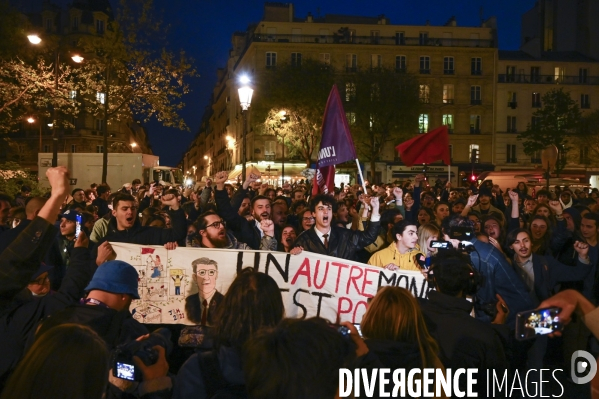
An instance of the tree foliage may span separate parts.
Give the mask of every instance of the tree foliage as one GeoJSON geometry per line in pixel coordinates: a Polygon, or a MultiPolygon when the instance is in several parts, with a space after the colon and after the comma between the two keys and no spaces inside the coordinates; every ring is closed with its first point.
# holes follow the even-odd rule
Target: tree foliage
{"type": "Polygon", "coordinates": [[[578,132],[578,143],[580,146],[588,148],[591,151],[597,156],[599,156],[599,110],[596,110],[586,115],[581,119],[580,126],[578,132]]]}
{"type": "Polygon", "coordinates": [[[518,139],[523,141],[524,150],[527,155],[532,155],[536,152],[544,149],[549,145],[554,144],[561,153],[560,160],[556,166],[558,170],[562,169],[565,165],[565,155],[570,149],[571,138],[578,133],[580,127],[581,117],[581,113],[577,103],[571,98],[570,94],[561,88],[549,91],[542,98],[542,107],[533,113],[533,122],[528,125],[527,130],[518,136],[518,139]]]}
{"type": "Polygon", "coordinates": [[[281,142],[280,134],[285,134],[285,142],[288,146],[290,156],[297,155],[304,159],[308,168],[312,161],[312,156],[320,144],[322,120],[327,100],[331,89],[335,81],[335,73],[332,67],[312,59],[303,59],[301,67],[288,64],[278,65],[276,69],[267,71],[261,76],[257,77],[258,82],[252,107],[252,117],[261,125],[263,134],[278,134],[281,142]],[[286,123],[281,123],[279,114],[283,109],[286,113],[286,123]]]}
{"type": "Polygon", "coordinates": [[[419,91],[419,82],[413,75],[383,68],[367,70],[346,76],[345,88],[346,112],[351,112],[355,114],[355,122],[351,120],[351,129],[359,156],[362,160],[370,162],[371,171],[376,171],[375,162],[380,159],[384,152],[390,145],[394,146],[413,135],[418,129],[418,117],[421,106],[418,99],[419,91]]]}
{"type": "Polygon", "coordinates": [[[20,193],[20,189],[22,185],[28,185],[32,190],[32,196],[42,195],[46,191],[40,188],[37,178],[29,171],[22,168],[18,163],[12,162],[0,163],[0,192],[7,194],[13,197],[20,193]]]}

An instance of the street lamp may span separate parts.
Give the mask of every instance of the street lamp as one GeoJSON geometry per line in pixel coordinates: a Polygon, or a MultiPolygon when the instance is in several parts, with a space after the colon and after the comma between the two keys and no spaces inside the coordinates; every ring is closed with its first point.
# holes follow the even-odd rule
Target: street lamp
{"type": "Polygon", "coordinates": [[[246,75],[242,75],[239,80],[242,86],[238,88],[239,99],[242,110],[243,122],[243,129],[242,152],[242,180],[245,181],[246,179],[246,160],[247,150],[246,145],[247,137],[247,112],[251,104],[252,95],[254,90],[249,86],[250,80],[246,75]]]}
{"type": "Polygon", "coordinates": [[[130,144],[131,148],[132,148],[132,152],[135,152],[135,148],[137,147],[137,143],[134,142],[130,144]]]}
{"type": "MultiPolygon", "coordinates": [[[[284,176],[285,156],[285,136],[287,135],[281,135],[282,139],[282,157],[281,178],[281,188],[284,184],[284,176]]],[[[283,122],[286,120],[286,112],[287,111],[283,110],[279,113],[280,115],[280,121],[283,122]]]]}
{"type": "MultiPolygon", "coordinates": [[[[53,153],[52,162],[52,167],[56,167],[57,165],[58,140],[56,119],[57,119],[56,107],[53,107],[53,123],[47,125],[52,128],[53,153]]],[[[54,88],[56,92],[58,92],[59,60],[59,50],[58,46],[55,50],[54,71],[54,88]]],[[[27,36],[30,43],[37,45],[41,43],[42,39],[36,34],[31,34],[27,36]]],[[[71,57],[73,61],[77,63],[81,63],[84,59],[84,58],[76,54],[71,57]]]]}

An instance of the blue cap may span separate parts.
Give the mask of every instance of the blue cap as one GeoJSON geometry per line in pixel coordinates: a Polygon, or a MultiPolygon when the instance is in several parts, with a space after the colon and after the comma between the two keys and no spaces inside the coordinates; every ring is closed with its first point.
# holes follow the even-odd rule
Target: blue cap
{"type": "Polygon", "coordinates": [[[31,279],[31,281],[34,281],[42,275],[43,273],[48,272],[53,269],[53,266],[52,265],[48,265],[44,263],[41,263],[39,268],[38,269],[33,275],[31,279]]]}
{"type": "Polygon", "coordinates": [[[136,299],[140,299],[138,292],[138,281],[139,275],[135,268],[124,261],[115,260],[109,261],[99,266],[94,274],[93,278],[85,289],[86,293],[92,290],[100,290],[117,294],[128,294],[136,299]]]}
{"type": "Polygon", "coordinates": [[[59,216],[62,218],[64,218],[70,221],[77,221],[77,216],[81,217],[81,214],[78,212],[74,210],[68,210],[59,216]]]}

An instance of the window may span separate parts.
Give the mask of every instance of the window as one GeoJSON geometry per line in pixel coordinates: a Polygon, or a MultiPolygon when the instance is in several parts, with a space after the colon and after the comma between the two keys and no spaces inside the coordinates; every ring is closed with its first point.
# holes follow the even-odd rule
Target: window
{"type": "Polygon", "coordinates": [[[481,119],[480,115],[470,115],[470,134],[480,134],[481,132],[480,126],[481,120],[481,119]]]}
{"type": "Polygon", "coordinates": [[[507,127],[506,131],[510,133],[514,133],[517,132],[516,121],[516,116],[507,116],[507,127]]]}
{"type": "Polygon", "coordinates": [[[356,92],[356,88],[355,83],[349,82],[347,83],[346,84],[346,102],[347,102],[355,100],[356,92]]]}
{"type": "Polygon", "coordinates": [[[298,67],[301,66],[302,56],[302,54],[300,53],[292,53],[291,56],[291,65],[294,66],[298,67]]]}
{"type": "Polygon", "coordinates": [[[533,92],[532,95],[532,107],[535,108],[540,108],[541,106],[541,94],[538,92],[533,92]]]}
{"type": "Polygon", "coordinates": [[[79,16],[73,16],[72,21],[72,28],[74,31],[78,30],[79,24],[79,16]]]}
{"type": "Polygon", "coordinates": [[[453,115],[451,114],[443,114],[442,117],[442,124],[448,127],[448,131],[451,135],[453,132],[454,124],[453,119],[453,115]]]}
{"type": "Polygon", "coordinates": [[[73,90],[69,91],[69,99],[74,100],[75,100],[77,96],[77,92],[76,90],[73,90]]]}
{"type": "Polygon", "coordinates": [[[355,54],[347,54],[346,57],[346,70],[349,72],[353,72],[357,71],[357,55],[355,54]]]}
{"type": "Polygon", "coordinates": [[[517,163],[517,159],[516,155],[517,153],[517,149],[515,144],[507,144],[506,147],[506,163],[517,163]]]}
{"type": "Polygon", "coordinates": [[[74,144],[72,144],[71,147],[71,151],[72,153],[76,153],[77,151],[77,146],[74,144]]]}
{"type": "Polygon", "coordinates": [[[353,112],[346,112],[346,117],[349,125],[355,125],[356,121],[356,114],[353,112]]]}
{"type": "Polygon", "coordinates": [[[419,88],[419,99],[421,103],[426,103],[426,104],[430,103],[430,89],[429,85],[420,85],[419,88]]]}
{"type": "Polygon", "coordinates": [[[430,57],[428,56],[421,56],[420,59],[420,73],[423,74],[430,74],[430,57]]]}
{"type": "Polygon", "coordinates": [[[43,152],[46,153],[50,152],[50,146],[46,144],[43,147],[43,152]]]}
{"type": "Polygon", "coordinates": [[[98,35],[102,35],[103,34],[105,29],[105,25],[104,20],[101,20],[97,19],[96,22],[96,32],[98,35]]]}
{"type": "Polygon", "coordinates": [[[395,70],[398,71],[405,71],[406,69],[406,56],[404,55],[399,55],[395,57],[395,70]]]}
{"type": "Polygon", "coordinates": [[[531,163],[541,164],[541,150],[538,150],[533,153],[531,157],[531,163]]]}
{"type": "Polygon", "coordinates": [[[479,105],[482,103],[481,96],[481,87],[476,85],[475,86],[471,86],[471,105],[479,105]]]}
{"type": "Polygon", "coordinates": [[[587,146],[582,146],[580,147],[579,158],[579,163],[582,164],[590,164],[589,151],[589,147],[587,146]]]}
{"type": "Polygon", "coordinates": [[[534,129],[540,129],[541,127],[541,121],[542,121],[541,117],[536,116],[532,116],[531,119],[531,128],[534,129]]]}
{"type": "Polygon", "coordinates": [[[454,85],[452,84],[444,84],[443,87],[443,104],[454,104],[454,85]]]}
{"type": "Polygon", "coordinates": [[[540,81],[540,67],[531,67],[530,71],[530,75],[531,83],[539,83],[540,81]]]}
{"type": "Polygon", "coordinates": [[[330,53],[320,53],[319,56],[320,61],[325,64],[328,65],[330,65],[330,53]]]}
{"type": "Polygon", "coordinates": [[[588,69],[586,68],[580,68],[579,71],[579,83],[583,84],[588,82],[587,81],[588,73],[588,69]]]}
{"type": "Polygon", "coordinates": [[[424,133],[428,132],[429,120],[429,115],[427,114],[420,114],[419,119],[419,133],[424,133]]]}
{"type": "Polygon", "coordinates": [[[420,32],[419,37],[419,45],[424,46],[428,44],[428,32],[420,32]]]}
{"type": "Polygon", "coordinates": [[[292,34],[291,41],[294,42],[301,42],[302,40],[301,33],[301,29],[297,28],[292,28],[291,33],[292,34]]]}
{"type": "Polygon", "coordinates": [[[381,68],[382,66],[382,56],[378,54],[372,54],[371,57],[371,68],[381,68]]]}
{"type": "Polygon", "coordinates": [[[395,44],[398,45],[405,45],[405,32],[396,32],[395,35],[395,44]]]}
{"type": "Polygon", "coordinates": [[[562,82],[564,77],[565,72],[563,68],[559,67],[556,67],[554,68],[555,82],[562,82]]]}
{"type": "Polygon", "coordinates": [[[97,102],[101,104],[105,104],[105,93],[101,92],[97,92],[96,95],[97,102]]]}
{"type": "Polygon", "coordinates": [[[590,107],[589,95],[587,94],[581,94],[580,107],[580,108],[585,109],[589,109],[590,107]]]}
{"type": "Polygon", "coordinates": [[[276,151],[276,141],[272,140],[268,140],[270,141],[265,141],[264,146],[264,152],[265,160],[273,160],[275,159],[276,151]]]}
{"type": "Polygon", "coordinates": [[[516,71],[516,67],[514,66],[506,66],[506,82],[514,82],[515,80],[516,71]]]}
{"type": "Polygon", "coordinates": [[[469,146],[469,150],[470,158],[471,163],[479,163],[479,157],[480,149],[478,144],[472,144],[469,146]]]}
{"type": "Polygon", "coordinates": [[[277,53],[275,52],[266,52],[266,68],[275,68],[277,63],[277,53]]]}
{"type": "Polygon", "coordinates": [[[95,129],[98,131],[103,131],[104,125],[104,119],[96,119],[95,122],[95,129]]]}
{"type": "Polygon", "coordinates": [[[103,145],[96,145],[96,153],[103,153],[103,145]]]}
{"type": "Polygon", "coordinates": [[[270,42],[275,42],[276,40],[276,35],[277,31],[276,28],[267,28],[267,41],[270,42]]]}
{"type": "Polygon", "coordinates": [[[478,57],[474,57],[472,58],[471,59],[471,75],[481,75],[482,73],[482,58],[478,57]]]}
{"type": "Polygon", "coordinates": [[[508,96],[507,94],[508,100],[507,105],[508,107],[513,109],[517,108],[517,97],[516,92],[508,92],[508,96]]]}
{"type": "Polygon", "coordinates": [[[454,64],[454,57],[444,57],[444,74],[448,75],[452,75],[455,73],[454,64]]]}
{"type": "Polygon", "coordinates": [[[371,31],[370,40],[371,40],[371,44],[379,44],[380,40],[380,31],[376,30],[378,31],[371,31]]]}

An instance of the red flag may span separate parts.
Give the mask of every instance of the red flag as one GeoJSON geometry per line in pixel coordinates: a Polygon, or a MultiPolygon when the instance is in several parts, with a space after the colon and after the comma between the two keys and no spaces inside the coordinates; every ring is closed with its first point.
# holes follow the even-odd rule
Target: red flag
{"type": "Polygon", "coordinates": [[[155,250],[154,248],[141,248],[141,252],[142,256],[144,254],[153,254],[155,250]]]}
{"type": "Polygon", "coordinates": [[[357,159],[356,153],[346,116],[343,108],[343,104],[336,85],[334,85],[330,93],[327,103],[323,119],[322,132],[322,136],[318,158],[316,175],[312,194],[315,195],[319,193],[333,193],[335,169],[334,165],[357,159]]]}
{"type": "Polygon", "coordinates": [[[429,164],[440,159],[448,166],[451,162],[449,144],[449,138],[447,126],[442,126],[425,134],[419,135],[411,139],[396,146],[396,149],[400,154],[401,159],[407,167],[416,164],[429,164]]]}

